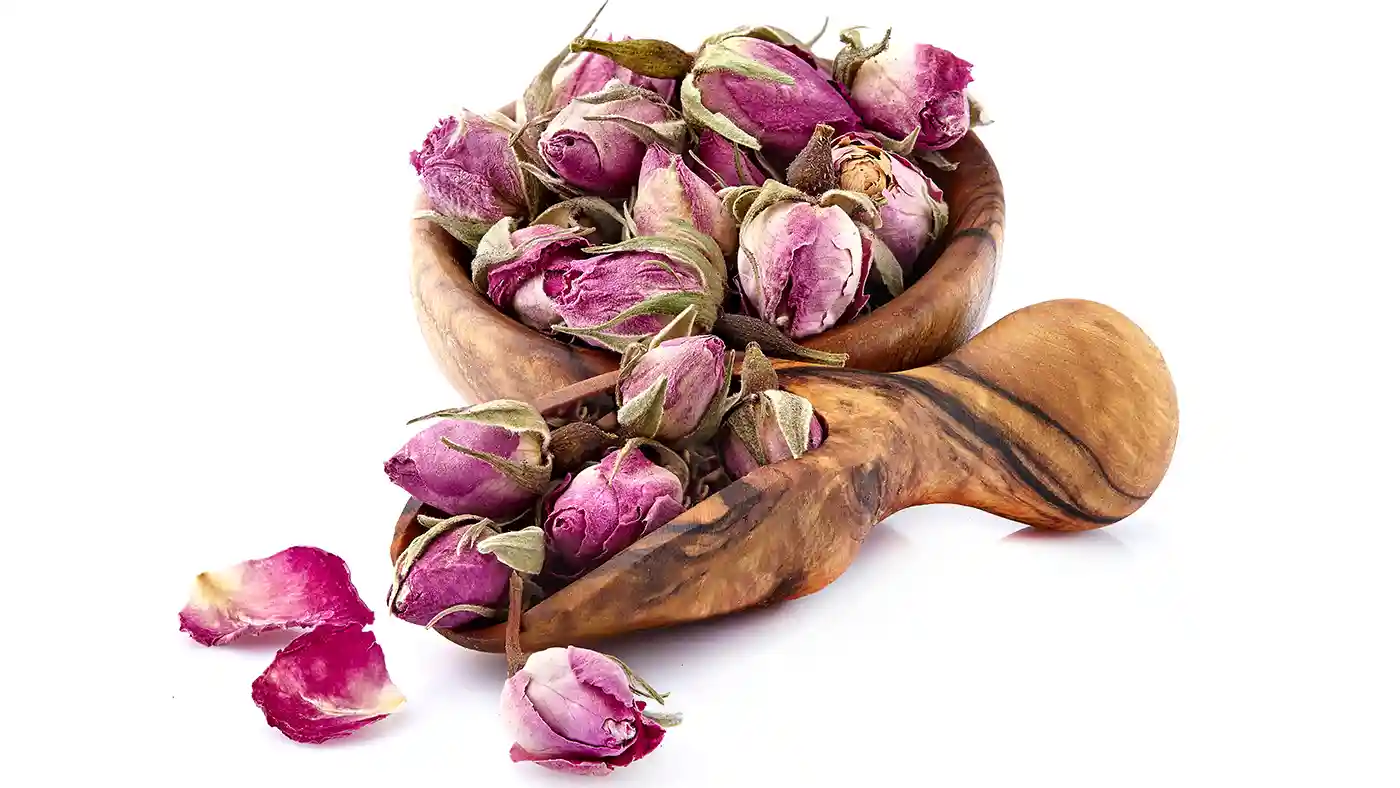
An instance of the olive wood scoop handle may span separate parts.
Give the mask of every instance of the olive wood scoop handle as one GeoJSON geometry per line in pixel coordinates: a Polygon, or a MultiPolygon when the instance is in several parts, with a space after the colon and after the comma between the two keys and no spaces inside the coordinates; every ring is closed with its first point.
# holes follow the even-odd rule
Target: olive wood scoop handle
{"type": "MultiPolygon", "coordinates": [[[[937,364],[894,375],[798,364],[779,370],[783,387],[809,399],[828,427],[825,443],[802,457],[769,465],[740,478],[524,613],[520,644],[529,651],[710,618],[816,592],[847,569],[874,523],[902,509],[919,504],[950,503],[970,506],[1040,528],[1069,531],[1099,528],[1131,515],[1157,490],[1176,446],[1178,412],[1174,385],[1160,352],[1143,331],[1116,310],[1087,300],[1058,300],[1027,307],[1002,318],[937,364]]],[[[611,390],[616,372],[572,386],[536,404],[546,411],[611,390]]],[[[503,651],[504,624],[442,633],[455,642],[474,650],[503,651]]],[[[416,533],[417,501],[411,501],[401,517],[392,552],[397,554],[416,533]]]]}

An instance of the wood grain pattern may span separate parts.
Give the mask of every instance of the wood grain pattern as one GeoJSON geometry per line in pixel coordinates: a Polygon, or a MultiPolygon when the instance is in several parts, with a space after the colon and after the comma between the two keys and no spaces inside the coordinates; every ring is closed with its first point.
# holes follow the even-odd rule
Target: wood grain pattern
{"type": "MultiPolygon", "coordinates": [[[[1169,371],[1153,342],[1125,316],[1094,302],[1067,300],[1035,305],[1003,318],[938,364],[894,375],[793,364],[779,373],[785,387],[810,399],[829,427],[826,443],[803,457],[761,468],[723,489],[530,610],[523,617],[522,645],[528,650],[591,641],[629,631],[685,623],[808,594],[825,587],[848,567],[874,524],[900,509],[924,503],[952,503],[971,506],[1041,528],[1070,531],[1099,528],[1131,515],[1154,493],[1170,463],[1177,436],[1177,402],[1169,371]]],[[[468,648],[500,651],[503,628],[443,633],[468,648]]],[[[411,500],[394,538],[395,554],[417,532],[411,500]]],[[[608,386],[608,376],[561,393],[577,396],[608,386]]],[[[563,396],[540,401],[542,408],[567,407],[563,396]]]]}
{"type": "MultiPolygon", "coordinates": [[[[943,188],[950,210],[950,223],[940,240],[929,248],[915,270],[927,272],[897,298],[858,319],[800,343],[817,350],[851,353],[848,368],[893,371],[930,363],[957,348],[974,333],[985,315],[999,260],[1004,218],[1004,194],[995,164],[975,134],[970,133],[946,154],[960,166],[951,173],[928,171],[943,188]]],[[[422,333],[441,371],[469,404],[502,397],[531,400],[617,367],[618,357],[613,354],[568,344],[524,326],[498,310],[474,289],[464,267],[469,264],[468,251],[441,229],[426,220],[411,221],[411,289],[422,333]]],[[[420,194],[415,211],[428,207],[420,194]]]]}

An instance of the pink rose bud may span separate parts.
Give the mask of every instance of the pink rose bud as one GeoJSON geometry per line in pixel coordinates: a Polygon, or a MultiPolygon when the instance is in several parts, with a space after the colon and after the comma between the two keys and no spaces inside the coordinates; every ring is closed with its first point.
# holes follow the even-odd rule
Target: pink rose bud
{"type": "Polygon", "coordinates": [[[277,653],[271,665],[252,683],[252,697],[257,706],[264,712],[267,722],[289,738],[302,743],[321,743],[331,739],[347,736],[395,711],[405,702],[405,698],[389,678],[382,651],[372,632],[363,631],[361,626],[324,625],[302,635],[277,653]]]}
{"type": "Polygon", "coordinates": [[[970,105],[964,90],[971,81],[971,64],[944,50],[923,43],[896,49],[887,49],[865,60],[859,65],[849,83],[851,104],[870,128],[900,141],[917,131],[917,147],[927,150],[942,150],[950,147],[965,135],[970,125],[970,105]]]}
{"type": "Polygon", "coordinates": [[[556,771],[588,775],[604,775],[649,754],[659,746],[666,731],[644,712],[646,703],[635,699],[628,674],[620,664],[599,652],[573,647],[556,647],[531,654],[522,668],[507,680],[501,698],[501,715],[515,742],[509,753],[513,762],[531,762],[556,771]]]}
{"type": "Polygon", "coordinates": [[[733,409],[725,421],[726,430],[722,439],[721,452],[727,471],[736,479],[762,466],[800,456],[821,445],[825,437],[825,430],[813,410],[811,403],[802,397],[779,389],[768,389],[753,395],[733,409]]]}
{"type": "Polygon", "coordinates": [[[603,117],[620,117],[646,128],[670,121],[671,112],[660,98],[653,93],[614,81],[602,92],[574,98],[547,124],[539,143],[539,152],[555,173],[570,185],[586,192],[609,196],[624,196],[636,184],[647,145],[635,129],[624,122],[595,119],[603,117]]]}
{"type": "Polygon", "coordinates": [[[395,562],[395,579],[388,596],[388,606],[394,616],[413,624],[450,629],[503,612],[502,603],[506,597],[511,569],[492,552],[482,552],[477,548],[483,539],[495,534],[490,522],[469,516],[439,520],[420,518],[429,528],[406,548],[395,562]]]}
{"type": "MultiPolygon", "coordinates": [[[[663,340],[641,353],[642,346],[629,350],[623,361],[618,384],[619,422],[630,434],[674,443],[697,434],[708,420],[713,420],[718,427],[719,408],[728,391],[730,363],[724,342],[711,334],[663,340]]],[[[698,435],[702,441],[709,436],[698,435]]],[[[712,435],[714,429],[704,430],[712,435]]]]}
{"type": "Polygon", "coordinates": [[[646,454],[640,442],[634,439],[622,448],[605,455],[600,463],[584,469],[546,498],[544,527],[552,573],[563,578],[577,577],[600,565],[644,535],[662,526],[684,511],[684,464],[668,452],[662,456],[669,468],[655,462],[646,454]]]}
{"type": "Polygon", "coordinates": [[[699,54],[692,73],[685,78],[681,88],[682,108],[694,126],[712,129],[728,139],[752,149],[764,148],[785,162],[804,149],[816,126],[825,122],[841,134],[859,127],[860,120],[826,75],[783,46],[743,35],[732,35],[708,42],[699,54]]]}
{"type": "Polygon", "coordinates": [[[551,466],[545,454],[549,429],[541,416],[527,404],[509,400],[496,400],[469,408],[440,411],[421,418],[443,417],[420,432],[384,464],[385,471],[392,482],[427,505],[451,515],[470,514],[505,520],[526,510],[547,485],[551,466]]]}
{"type": "Polygon", "coordinates": [[[753,152],[729,140],[710,129],[703,129],[699,133],[694,146],[688,154],[701,165],[699,171],[706,176],[713,176],[719,180],[718,187],[751,185],[760,187],[768,178],[753,159],[753,152]]]}
{"type": "Polygon", "coordinates": [[[833,162],[837,171],[840,188],[863,193],[878,201],[881,223],[873,232],[889,249],[907,276],[926,247],[942,230],[948,221],[948,209],[941,191],[925,173],[906,158],[884,149],[872,140],[858,135],[846,135],[836,141],[833,151],[833,162]]]}
{"type": "MultiPolygon", "coordinates": [[[[578,55],[572,60],[564,64],[553,79],[554,88],[548,109],[553,110],[561,109],[576,97],[601,91],[613,80],[650,90],[658,94],[664,101],[669,102],[675,93],[675,80],[657,79],[637,74],[618,64],[604,55],[586,52],[578,55]]],[[[612,35],[606,41],[613,41],[612,35]]],[[[632,40],[629,36],[622,40],[632,40]]]]}
{"type": "Polygon", "coordinates": [[[659,144],[652,144],[648,149],[643,161],[637,193],[631,211],[639,235],[667,235],[673,222],[678,220],[688,222],[697,230],[713,238],[726,256],[733,254],[737,243],[737,228],[733,215],[725,209],[716,191],[686,165],[679,154],[672,153],[659,144]]]}
{"type": "Polygon", "coordinates": [[[523,177],[509,140],[515,130],[513,122],[497,113],[478,115],[464,110],[457,117],[443,118],[424,140],[421,150],[411,153],[410,160],[419,176],[425,193],[434,211],[451,218],[488,226],[505,217],[523,217],[528,209],[523,177]]]}
{"type": "Polygon", "coordinates": [[[338,556],[316,547],[295,546],[265,558],[250,560],[220,570],[203,572],[195,580],[188,603],[179,613],[180,629],[204,646],[223,645],[249,634],[287,628],[307,628],[327,624],[367,625],[373,622],[374,615],[366,606],[353,585],[345,562],[338,556]]]}
{"type": "MultiPolygon", "coordinates": [[[[562,266],[584,259],[582,251],[590,242],[582,234],[550,225],[533,225],[509,233],[509,255],[486,269],[486,294],[497,306],[511,309],[521,321],[535,329],[547,331],[550,326],[562,320],[552,301],[544,294],[544,272],[552,266],[562,266]]],[[[473,269],[485,264],[492,251],[479,248],[473,269]]],[[[492,243],[483,238],[483,244],[492,243]]]]}
{"type": "Polygon", "coordinates": [[[818,334],[855,315],[869,301],[864,289],[870,266],[870,246],[862,230],[846,211],[836,205],[824,206],[796,199],[775,201],[750,216],[741,228],[738,267],[740,285],[750,312],[796,339],[818,334]]]}

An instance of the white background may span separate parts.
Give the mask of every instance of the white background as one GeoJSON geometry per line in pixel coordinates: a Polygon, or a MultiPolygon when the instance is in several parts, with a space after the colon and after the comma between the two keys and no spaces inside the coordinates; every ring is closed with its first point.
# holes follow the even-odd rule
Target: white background
{"type": "MultiPolygon", "coordinates": [[[[834,29],[860,23],[949,48],[974,63],[975,90],[999,121],[982,135],[1002,170],[1009,207],[1005,253],[990,318],[1055,296],[1100,299],[1136,319],[1160,345],[1176,376],[1182,411],[1179,451],[1157,497],[1124,523],[1076,537],[1041,537],[980,512],[935,506],[901,513],[877,528],[850,572],[820,594],[761,613],[620,641],[611,648],[675,699],[688,718],[653,756],[610,777],[613,784],[647,786],[906,784],[960,786],[1397,785],[1395,431],[1396,170],[1394,25],[1349,3],[929,3],[715,0],[692,4],[614,0],[601,29],[684,43],[750,20],[809,34],[831,13],[834,29]]],[[[578,780],[511,763],[495,711],[504,665],[386,616],[387,540],[403,497],[379,467],[410,433],[406,418],[457,402],[421,344],[407,293],[407,213],[415,183],[407,156],[441,114],[504,104],[587,18],[592,3],[5,3],[0,6],[0,365],[5,700],[1,768],[11,786],[132,778],[151,785],[563,785],[578,780]],[[285,638],[207,650],[177,631],[176,614],[195,573],[294,545],[316,544],[344,556],[372,606],[392,676],[410,700],[402,712],[339,744],[298,746],[265,725],[248,688],[285,638]]]]}

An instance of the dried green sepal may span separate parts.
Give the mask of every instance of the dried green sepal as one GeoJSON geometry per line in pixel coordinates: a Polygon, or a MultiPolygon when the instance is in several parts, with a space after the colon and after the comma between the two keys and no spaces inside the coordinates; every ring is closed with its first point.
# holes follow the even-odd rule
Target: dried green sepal
{"type": "Polygon", "coordinates": [[[831,353],[807,348],[798,344],[776,327],[760,319],[740,314],[724,313],[718,317],[712,329],[713,333],[722,338],[730,346],[745,346],[751,342],[758,344],[767,355],[780,358],[808,361],[825,365],[841,367],[847,363],[849,355],[845,353],[831,353]]]}
{"type": "Polygon", "coordinates": [[[884,149],[896,154],[907,158],[913,156],[921,129],[916,126],[905,138],[898,140],[874,131],[867,132],[877,139],[884,149]]]}
{"type": "Polygon", "coordinates": [[[476,551],[485,555],[492,555],[508,567],[524,574],[533,575],[538,574],[543,567],[545,556],[545,534],[539,526],[533,525],[519,530],[503,532],[485,537],[476,542],[476,551]]]}
{"type": "Polygon", "coordinates": [[[871,263],[879,275],[884,286],[891,296],[897,296],[904,292],[905,286],[903,279],[903,268],[883,240],[873,233],[863,230],[862,235],[865,241],[871,245],[871,263]]]}
{"type": "Polygon", "coordinates": [[[643,391],[618,409],[617,418],[624,435],[631,437],[639,437],[654,438],[661,427],[664,414],[664,404],[668,386],[667,376],[658,377],[643,391]]]}
{"type": "Polygon", "coordinates": [[[679,119],[665,121],[658,123],[643,123],[627,117],[618,115],[598,115],[596,116],[585,116],[584,120],[616,123],[647,145],[658,144],[670,151],[677,152],[683,150],[687,127],[685,121],[679,119]]]}
{"type": "Polygon", "coordinates": [[[608,332],[607,329],[617,325],[630,318],[645,315],[678,315],[688,307],[696,307],[697,323],[708,326],[713,324],[718,312],[717,302],[707,294],[702,292],[682,291],[655,295],[630,307],[611,319],[595,326],[581,327],[568,327],[558,323],[550,328],[555,332],[594,339],[617,353],[623,353],[629,345],[652,335],[646,334],[625,335],[608,332]]]}
{"type": "Polygon", "coordinates": [[[950,172],[957,169],[959,163],[951,161],[938,151],[928,150],[916,150],[914,156],[940,170],[950,172]]]}
{"type": "Polygon", "coordinates": [[[522,161],[520,165],[522,172],[526,173],[538,182],[540,186],[567,200],[582,196],[586,193],[573,186],[566,181],[551,172],[535,163],[522,161]]]}
{"type": "MultiPolygon", "coordinates": [[[[642,350],[654,349],[664,341],[688,337],[695,334],[695,319],[697,311],[694,307],[689,307],[654,335],[646,346],[642,350]]],[[[633,366],[640,357],[638,353],[632,362],[633,366]]],[[[625,365],[626,355],[624,355],[624,369],[630,370],[630,366],[625,365]]]]}
{"type": "Polygon", "coordinates": [[[694,58],[684,50],[666,41],[651,39],[632,39],[620,41],[604,41],[580,36],[573,41],[570,47],[573,52],[591,52],[602,55],[637,74],[660,79],[679,79],[690,71],[694,58]]]}
{"type": "Polygon", "coordinates": [[[412,218],[430,221],[440,227],[466,246],[475,249],[483,236],[491,226],[485,223],[461,219],[444,215],[432,210],[423,210],[415,213],[412,218]]]}
{"type": "Polygon", "coordinates": [[[704,43],[708,45],[722,41],[729,38],[740,37],[749,37],[767,41],[782,46],[799,47],[808,51],[824,35],[829,25],[830,17],[825,17],[821,27],[815,36],[806,41],[801,40],[791,33],[783,29],[768,25],[744,26],[709,37],[704,43]]]}
{"type": "Polygon", "coordinates": [[[741,384],[738,397],[742,398],[768,390],[780,388],[777,373],[757,342],[750,342],[746,346],[741,372],[741,384]]]}
{"type": "Polygon", "coordinates": [[[518,435],[532,433],[540,440],[542,450],[548,447],[549,431],[548,426],[542,415],[531,405],[522,401],[507,399],[498,399],[467,407],[444,409],[411,419],[409,425],[432,418],[448,418],[474,422],[482,425],[500,427],[518,435]]]}
{"type": "Polygon", "coordinates": [[[606,200],[595,196],[582,196],[559,202],[540,213],[531,224],[535,226],[547,224],[565,228],[579,228],[582,234],[591,234],[595,230],[605,237],[622,239],[629,236],[631,224],[627,216],[606,200]],[[616,224],[616,231],[611,225],[616,224]]]}
{"type": "Polygon", "coordinates": [[[743,221],[750,207],[761,191],[761,187],[753,185],[742,185],[721,189],[718,193],[721,198],[723,207],[739,222],[743,221]]]}
{"type": "Polygon", "coordinates": [[[833,127],[826,124],[818,124],[807,144],[790,165],[787,171],[787,181],[789,185],[809,195],[819,195],[837,188],[837,180],[832,155],[833,127]]]}
{"type": "Polygon", "coordinates": [[[966,95],[969,104],[970,118],[970,127],[979,127],[993,124],[995,122],[993,118],[989,117],[984,104],[971,95],[966,95]]]}
{"type": "Polygon", "coordinates": [[[704,106],[701,94],[694,80],[696,74],[693,72],[685,77],[680,87],[679,93],[683,112],[687,120],[693,125],[709,128],[721,136],[739,145],[756,151],[762,146],[756,138],[744,131],[726,116],[713,112],[704,106]]]}
{"type": "Polygon", "coordinates": [[[643,437],[632,437],[622,446],[614,463],[607,483],[611,484],[617,472],[622,466],[623,459],[632,451],[645,451],[652,460],[675,475],[680,479],[682,490],[688,486],[690,477],[689,466],[682,457],[669,447],[655,440],[643,437]]]}
{"type": "MultiPolygon", "coordinates": [[[[457,443],[444,436],[439,439],[447,447],[472,457],[488,464],[495,470],[521,487],[536,494],[542,494],[547,487],[552,475],[552,456],[548,456],[544,464],[523,463],[508,459],[486,452],[481,452],[457,443]]],[[[527,436],[522,435],[521,440],[528,440],[527,436]]]]}
{"type": "Polygon", "coordinates": [[[833,79],[844,87],[849,88],[859,68],[868,60],[885,51],[889,46],[892,30],[888,28],[881,41],[868,47],[861,46],[860,27],[852,27],[842,31],[839,38],[846,45],[837,55],[833,62],[833,79]]]}

